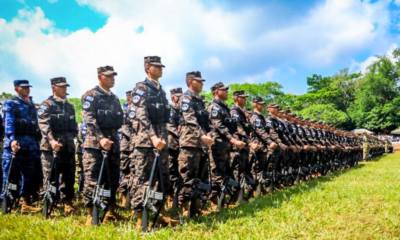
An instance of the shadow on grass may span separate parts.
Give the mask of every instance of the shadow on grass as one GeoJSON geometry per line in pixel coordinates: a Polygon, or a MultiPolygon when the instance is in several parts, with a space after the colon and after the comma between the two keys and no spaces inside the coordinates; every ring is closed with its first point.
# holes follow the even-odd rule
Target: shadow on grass
{"type": "Polygon", "coordinates": [[[331,181],[337,177],[350,171],[356,170],[361,168],[365,166],[365,164],[360,164],[353,167],[342,171],[338,171],[332,174],[326,175],[310,181],[304,182],[302,184],[287,188],[286,189],[278,190],[272,194],[266,195],[250,200],[250,202],[244,202],[235,208],[228,209],[224,209],[219,212],[214,213],[208,216],[203,216],[196,219],[190,221],[194,223],[199,223],[206,224],[207,227],[212,227],[215,222],[225,222],[230,219],[234,219],[244,217],[251,217],[261,210],[267,208],[280,208],[284,202],[290,201],[291,197],[296,195],[311,191],[313,189],[327,182],[331,181]]]}

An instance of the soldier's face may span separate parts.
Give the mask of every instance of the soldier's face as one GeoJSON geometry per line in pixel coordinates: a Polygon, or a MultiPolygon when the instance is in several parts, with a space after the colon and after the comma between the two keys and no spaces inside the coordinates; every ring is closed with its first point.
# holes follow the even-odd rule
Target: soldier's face
{"type": "Polygon", "coordinates": [[[162,77],[162,71],[163,71],[161,66],[150,65],[148,69],[148,72],[153,79],[157,79],[162,77]]]}
{"type": "Polygon", "coordinates": [[[66,98],[67,94],[67,86],[54,86],[53,84],[52,89],[53,91],[56,96],[61,98],[64,99],[66,98]]]}
{"type": "Polygon", "coordinates": [[[203,81],[190,80],[191,82],[192,90],[198,93],[202,92],[203,88],[203,81]]]}
{"type": "Polygon", "coordinates": [[[26,97],[29,96],[30,92],[30,87],[23,87],[17,86],[19,87],[15,87],[15,91],[19,94],[18,95],[26,97]]]}
{"type": "Polygon", "coordinates": [[[105,75],[101,74],[99,75],[99,79],[101,82],[103,87],[110,88],[114,87],[115,83],[115,79],[114,75],[105,75]]]}
{"type": "Polygon", "coordinates": [[[132,102],[132,97],[128,97],[127,100],[128,104],[131,104],[132,102]]]}
{"type": "Polygon", "coordinates": [[[238,103],[240,107],[244,107],[246,104],[246,97],[238,97],[238,103]]]}
{"type": "Polygon", "coordinates": [[[225,101],[228,99],[228,90],[217,90],[217,93],[220,100],[225,101]]]}

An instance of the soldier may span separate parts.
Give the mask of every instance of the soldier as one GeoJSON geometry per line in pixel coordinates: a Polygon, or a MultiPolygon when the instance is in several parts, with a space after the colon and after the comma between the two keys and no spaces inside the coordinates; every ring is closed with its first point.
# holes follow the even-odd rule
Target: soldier
{"type": "MultiPolygon", "coordinates": [[[[4,125],[3,121],[2,112],[0,112],[0,154],[2,157],[3,153],[3,148],[4,132],[4,125]]],[[[2,167],[0,167],[0,186],[2,186],[3,179],[2,176],[3,176],[2,167]]],[[[0,103],[0,109],[3,109],[3,104],[0,103]]]]}
{"type": "Polygon", "coordinates": [[[233,135],[237,130],[236,121],[232,121],[230,110],[225,102],[228,98],[228,91],[229,87],[226,86],[221,82],[212,85],[211,89],[214,99],[207,108],[212,124],[216,131],[216,137],[215,142],[212,146],[210,155],[212,182],[212,190],[210,196],[212,210],[217,210],[218,197],[221,192],[221,187],[227,172],[230,168],[230,158],[231,144],[239,150],[245,147],[246,143],[235,138],[233,135]]]}
{"type": "Polygon", "coordinates": [[[207,182],[206,177],[200,173],[200,167],[204,168],[208,157],[206,149],[210,147],[214,142],[212,135],[213,129],[209,122],[209,115],[205,108],[203,100],[199,94],[202,92],[205,79],[203,79],[200,71],[193,71],[186,74],[186,83],[189,89],[180,97],[179,105],[183,120],[181,124],[179,137],[180,151],[178,160],[179,162],[179,173],[182,178],[182,188],[179,195],[179,200],[183,208],[183,216],[187,216],[189,211],[191,195],[194,185],[203,181],[207,182]]]}
{"type": "Polygon", "coordinates": [[[58,152],[58,166],[60,176],[55,176],[53,181],[57,181],[60,177],[60,187],[61,199],[64,203],[65,207],[65,214],[68,215],[72,214],[75,210],[72,205],[72,200],[74,196],[75,168],[74,154],[75,150],[74,139],[77,134],[77,124],[75,118],[75,111],[74,107],[67,99],[67,89],[70,85],[66,81],[64,77],[51,78],[51,87],[53,92],[53,96],[51,96],[41,104],[38,110],[39,126],[43,136],[41,141],[40,148],[42,152],[41,158],[42,162],[44,180],[43,178],[44,186],[52,179],[48,179],[48,175],[51,170],[51,165],[54,157],[52,151],[58,152]]]}
{"type": "Polygon", "coordinates": [[[282,165],[283,166],[282,173],[283,180],[282,187],[288,186],[292,186],[294,178],[293,171],[294,162],[296,161],[297,153],[299,149],[295,141],[289,131],[287,123],[284,119],[284,118],[286,111],[281,109],[278,113],[278,118],[281,128],[283,128],[283,132],[284,134],[288,140],[288,148],[286,152],[286,158],[282,165]]]}
{"type": "Polygon", "coordinates": [[[122,201],[121,205],[126,206],[127,195],[131,191],[128,189],[131,176],[130,161],[129,157],[131,153],[130,148],[130,141],[132,137],[132,128],[130,127],[129,116],[129,110],[132,106],[132,91],[126,91],[126,98],[127,102],[123,104],[123,110],[124,114],[123,123],[121,130],[120,156],[121,162],[120,167],[121,173],[121,177],[119,189],[122,197],[122,201]]]}
{"type": "Polygon", "coordinates": [[[279,148],[275,148],[273,152],[269,154],[268,158],[268,162],[271,163],[272,167],[273,174],[272,179],[273,179],[271,187],[270,186],[269,191],[273,191],[276,186],[275,183],[281,181],[281,174],[284,169],[283,163],[286,161],[287,155],[287,149],[290,144],[289,140],[284,133],[284,124],[277,118],[279,110],[280,110],[279,106],[273,103],[267,105],[268,109],[269,115],[266,120],[267,128],[269,129],[272,140],[278,144],[279,148]]]}
{"type": "Polygon", "coordinates": [[[81,127],[82,129],[82,123],[79,123],[78,126],[78,134],[76,138],[75,149],[75,159],[76,173],[75,180],[78,184],[78,190],[80,193],[83,189],[83,182],[84,180],[82,176],[83,176],[83,141],[81,127]]]}
{"type": "Polygon", "coordinates": [[[106,200],[108,204],[108,210],[104,218],[103,223],[111,221],[124,219],[115,212],[116,206],[115,197],[119,182],[120,156],[118,141],[118,129],[122,126],[123,112],[118,97],[112,93],[110,89],[114,86],[115,82],[114,78],[117,74],[111,66],[106,66],[97,68],[99,85],[85,93],[82,97],[82,112],[84,121],[87,125],[87,133],[84,143],[84,149],[83,162],[85,174],[84,200],[88,213],[86,225],[90,225],[92,220],[93,200],[93,194],[94,188],[97,184],[98,178],[103,157],[101,149],[109,150],[108,159],[108,165],[110,176],[107,177],[111,181],[108,187],[111,191],[110,197],[106,200]]]}
{"type": "MultiPolygon", "coordinates": [[[[15,153],[15,164],[12,170],[12,177],[18,181],[22,181],[22,185],[20,191],[23,201],[21,208],[21,212],[36,212],[42,210],[32,206],[32,200],[37,197],[41,180],[39,177],[41,176],[40,153],[38,141],[42,138],[38,125],[36,108],[32,99],[29,95],[31,86],[28,80],[15,80],[14,85],[17,96],[7,100],[4,104],[3,109],[4,115],[5,135],[3,159],[2,165],[3,167],[3,185],[8,176],[12,154],[15,153]]],[[[4,185],[2,194],[0,198],[4,198],[4,185]]]]}
{"type": "MultiPolygon", "coordinates": [[[[237,120],[237,131],[233,134],[235,138],[241,140],[254,149],[258,149],[258,145],[254,143],[250,142],[250,137],[251,129],[250,125],[247,120],[245,113],[244,107],[246,106],[246,100],[248,96],[243,90],[233,92],[233,98],[235,103],[230,112],[232,118],[237,120]]],[[[248,168],[249,160],[249,155],[250,151],[249,146],[245,146],[244,148],[240,149],[233,147],[231,154],[231,167],[234,171],[233,179],[240,182],[243,177],[244,177],[246,168],[248,168]]],[[[231,202],[233,202],[237,200],[240,188],[235,190],[235,194],[231,202]]]]}
{"type": "MultiPolygon", "coordinates": [[[[163,186],[161,186],[159,178],[157,186],[158,190],[165,189],[169,189],[169,185],[168,140],[167,124],[170,117],[170,106],[166,97],[166,94],[158,80],[162,77],[162,69],[164,66],[161,62],[161,58],[157,56],[149,56],[144,58],[144,66],[147,77],[144,81],[137,83],[132,92],[133,100],[133,104],[136,110],[136,116],[135,118],[138,123],[136,129],[136,137],[133,143],[134,150],[133,154],[135,164],[137,168],[137,185],[130,190],[133,195],[132,203],[133,210],[137,212],[138,217],[137,228],[140,228],[143,213],[145,190],[150,185],[149,180],[154,160],[156,155],[155,150],[159,152],[159,162],[162,166],[163,186]]],[[[157,219],[157,225],[163,224],[170,225],[176,224],[179,222],[166,216],[165,206],[157,206],[163,210],[157,219]]]]}
{"type": "Polygon", "coordinates": [[[256,97],[252,99],[252,103],[254,111],[250,116],[249,121],[252,127],[253,132],[252,136],[251,141],[258,145],[256,148],[252,147],[252,156],[255,160],[251,168],[253,178],[259,182],[255,196],[257,197],[261,195],[261,193],[266,192],[263,187],[268,183],[265,181],[271,181],[271,179],[266,179],[265,172],[272,172],[272,167],[271,163],[268,163],[267,160],[268,154],[271,155],[278,145],[271,138],[267,128],[266,120],[262,113],[265,108],[265,103],[261,97],[256,97]]]}
{"type": "Polygon", "coordinates": [[[169,165],[170,179],[170,189],[168,189],[168,193],[169,197],[168,200],[168,204],[171,208],[173,201],[174,195],[177,194],[180,188],[180,180],[178,163],[179,149],[179,122],[181,119],[181,115],[180,110],[178,104],[179,99],[182,95],[182,88],[175,88],[171,90],[171,99],[172,103],[170,117],[168,124],[167,122],[168,138],[169,165]]]}

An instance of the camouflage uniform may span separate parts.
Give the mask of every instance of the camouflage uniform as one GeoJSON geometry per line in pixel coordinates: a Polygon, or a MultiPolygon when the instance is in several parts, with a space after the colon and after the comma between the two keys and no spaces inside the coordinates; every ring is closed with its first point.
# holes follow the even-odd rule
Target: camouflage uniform
{"type": "MultiPolygon", "coordinates": [[[[171,106],[171,110],[169,122],[167,123],[168,137],[168,147],[169,155],[168,157],[169,161],[170,183],[170,189],[168,189],[168,194],[173,197],[173,186],[177,187],[180,181],[178,161],[179,151],[179,134],[178,129],[181,116],[179,106],[176,104],[171,106]]],[[[182,88],[177,88],[175,89],[171,89],[171,94],[179,98],[182,94],[182,88]]]]}
{"type": "Polygon", "coordinates": [[[75,182],[79,183],[80,176],[82,175],[83,171],[83,144],[84,140],[82,132],[82,124],[81,122],[78,126],[78,133],[76,138],[75,151],[75,161],[76,171],[75,178],[75,182]]]}
{"type": "MultiPolygon", "coordinates": [[[[245,170],[249,163],[249,156],[250,150],[248,145],[250,142],[250,126],[246,118],[244,110],[235,104],[231,109],[230,113],[232,118],[236,120],[238,124],[237,131],[234,135],[236,139],[238,139],[248,144],[244,148],[240,150],[234,147],[233,148],[231,154],[231,168],[234,170],[232,178],[238,182],[245,174],[245,170]],[[236,164],[234,161],[237,153],[236,164]]],[[[237,91],[233,93],[234,97],[235,95],[243,97],[249,96],[245,94],[244,91],[237,91]]]]}
{"type": "MultiPolygon", "coordinates": [[[[62,144],[62,146],[57,154],[58,156],[58,172],[60,176],[56,176],[51,180],[54,182],[60,178],[60,185],[61,199],[66,200],[71,200],[74,196],[75,170],[74,152],[75,152],[74,138],[77,134],[77,124],[75,118],[75,111],[74,106],[67,101],[67,99],[63,100],[57,97],[51,96],[41,104],[38,111],[39,123],[39,127],[42,133],[42,138],[40,146],[42,153],[41,159],[42,161],[44,181],[44,187],[50,179],[48,179],[48,175],[51,170],[51,164],[53,161],[53,150],[50,144],[50,141],[55,140],[62,144]]],[[[51,80],[52,85],[66,85],[65,78],[55,78],[51,80]]]]}
{"type": "MultiPolygon", "coordinates": [[[[143,198],[146,188],[150,184],[149,180],[155,156],[154,148],[151,137],[156,136],[166,141],[166,144],[163,149],[158,151],[160,155],[159,160],[162,167],[163,186],[158,182],[156,187],[160,192],[164,186],[165,190],[169,189],[170,184],[169,181],[168,143],[168,133],[166,124],[169,120],[170,114],[170,106],[166,97],[166,93],[162,88],[158,81],[151,80],[147,78],[144,81],[137,83],[132,92],[133,99],[133,103],[136,109],[136,119],[138,123],[137,133],[135,139],[132,143],[134,148],[133,155],[136,167],[137,183],[130,189],[133,196],[132,203],[133,209],[137,212],[143,211],[143,198]]],[[[163,66],[159,57],[146,57],[144,61],[151,61],[151,64],[163,66]]]]}
{"type": "MultiPolygon", "coordinates": [[[[233,134],[237,131],[237,127],[231,126],[229,125],[231,121],[230,110],[227,105],[227,104],[219,100],[215,99],[210,103],[207,109],[209,113],[210,118],[211,122],[214,127],[216,131],[216,138],[214,143],[211,148],[210,160],[211,164],[212,188],[210,198],[218,197],[221,191],[221,187],[224,180],[226,176],[227,172],[230,168],[230,159],[231,145],[230,141],[233,137],[233,134]]],[[[225,87],[221,82],[214,85],[211,89],[213,92],[217,89],[229,89],[229,87],[225,87]]]]}
{"type": "MultiPolygon", "coordinates": [[[[254,111],[250,117],[250,123],[253,129],[252,142],[262,146],[261,148],[256,151],[254,156],[255,160],[252,166],[252,172],[253,178],[257,180],[261,183],[265,184],[267,170],[273,166],[268,166],[267,155],[269,151],[271,155],[274,150],[267,148],[270,144],[274,143],[266,129],[266,122],[265,118],[260,112],[254,111]]],[[[265,103],[261,98],[258,97],[253,99],[253,102],[258,103],[265,103]]]]}
{"type": "MultiPolygon", "coordinates": [[[[111,186],[106,186],[106,188],[111,189],[111,198],[109,199],[109,203],[114,203],[116,191],[119,185],[120,153],[118,143],[118,129],[122,126],[123,112],[118,97],[111,92],[107,92],[98,86],[86,92],[82,97],[82,112],[84,120],[87,125],[87,134],[84,143],[84,148],[83,163],[85,174],[85,181],[84,196],[85,206],[89,207],[92,206],[92,199],[94,187],[97,185],[98,178],[103,157],[101,150],[100,140],[103,138],[111,138],[109,139],[115,143],[112,146],[108,156],[108,164],[110,175],[111,186]]],[[[113,71],[112,67],[107,66],[105,70],[113,71]]],[[[104,71],[100,67],[98,71],[104,71]]],[[[105,174],[104,179],[108,178],[105,174]]]]}
{"type": "MultiPolygon", "coordinates": [[[[132,166],[130,156],[131,153],[130,140],[132,138],[132,134],[133,130],[130,124],[129,118],[130,108],[133,107],[132,104],[124,103],[123,107],[124,117],[123,124],[121,128],[121,133],[120,153],[121,151],[120,157],[121,161],[120,168],[121,172],[120,183],[119,187],[121,195],[124,195],[131,190],[129,189],[129,184],[131,177],[131,171],[130,167],[132,166]]],[[[131,97],[131,91],[126,92],[126,98],[131,97]]]]}
{"type": "MultiPolygon", "coordinates": [[[[192,92],[191,90],[187,90],[180,99],[179,105],[183,119],[179,137],[180,151],[178,160],[179,162],[179,172],[182,178],[182,188],[180,192],[179,199],[180,202],[184,202],[190,200],[193,185],[201,182],[209,182],[206,175],[201,176],[199,170],[207,162],[207,152],[205,146],[201,140],[201,136],[206,134],[211,131],[211,127],[209,123],[209,117],[202,100],[198,93],[192,92]]],[[[191,78],[200,81],[205,81],[202,77],[200,72],[196,71],[187,73],[187,78],[191,78]]]]}

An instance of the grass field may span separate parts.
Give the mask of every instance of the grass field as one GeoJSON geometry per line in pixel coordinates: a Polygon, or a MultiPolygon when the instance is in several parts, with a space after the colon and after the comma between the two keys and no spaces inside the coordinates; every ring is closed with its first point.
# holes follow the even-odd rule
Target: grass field
{"type": "Polygon", "coordinates": [[[159,239],[308,239],[398,239],[400,235],[400,153],[395,153],[380,158],[372,162],[362,163],[353,169],[320,178],[289,189],[279,191],[274,194],[255,199],[234,209],[230,209],[204,217],[189,221],[178,227],[170,229],[161,229],[146,235],[139,233],[134,229],[135,225],[131,222],[121,224],[96,227],[84,227],[85,218],[83,215],[66,218],[60,216],[50,220],[42,220],[41,216],[23,216],[19,214],[6,216],[0,216],[0,239],[132,239],[140,238],[159,239]]]}

